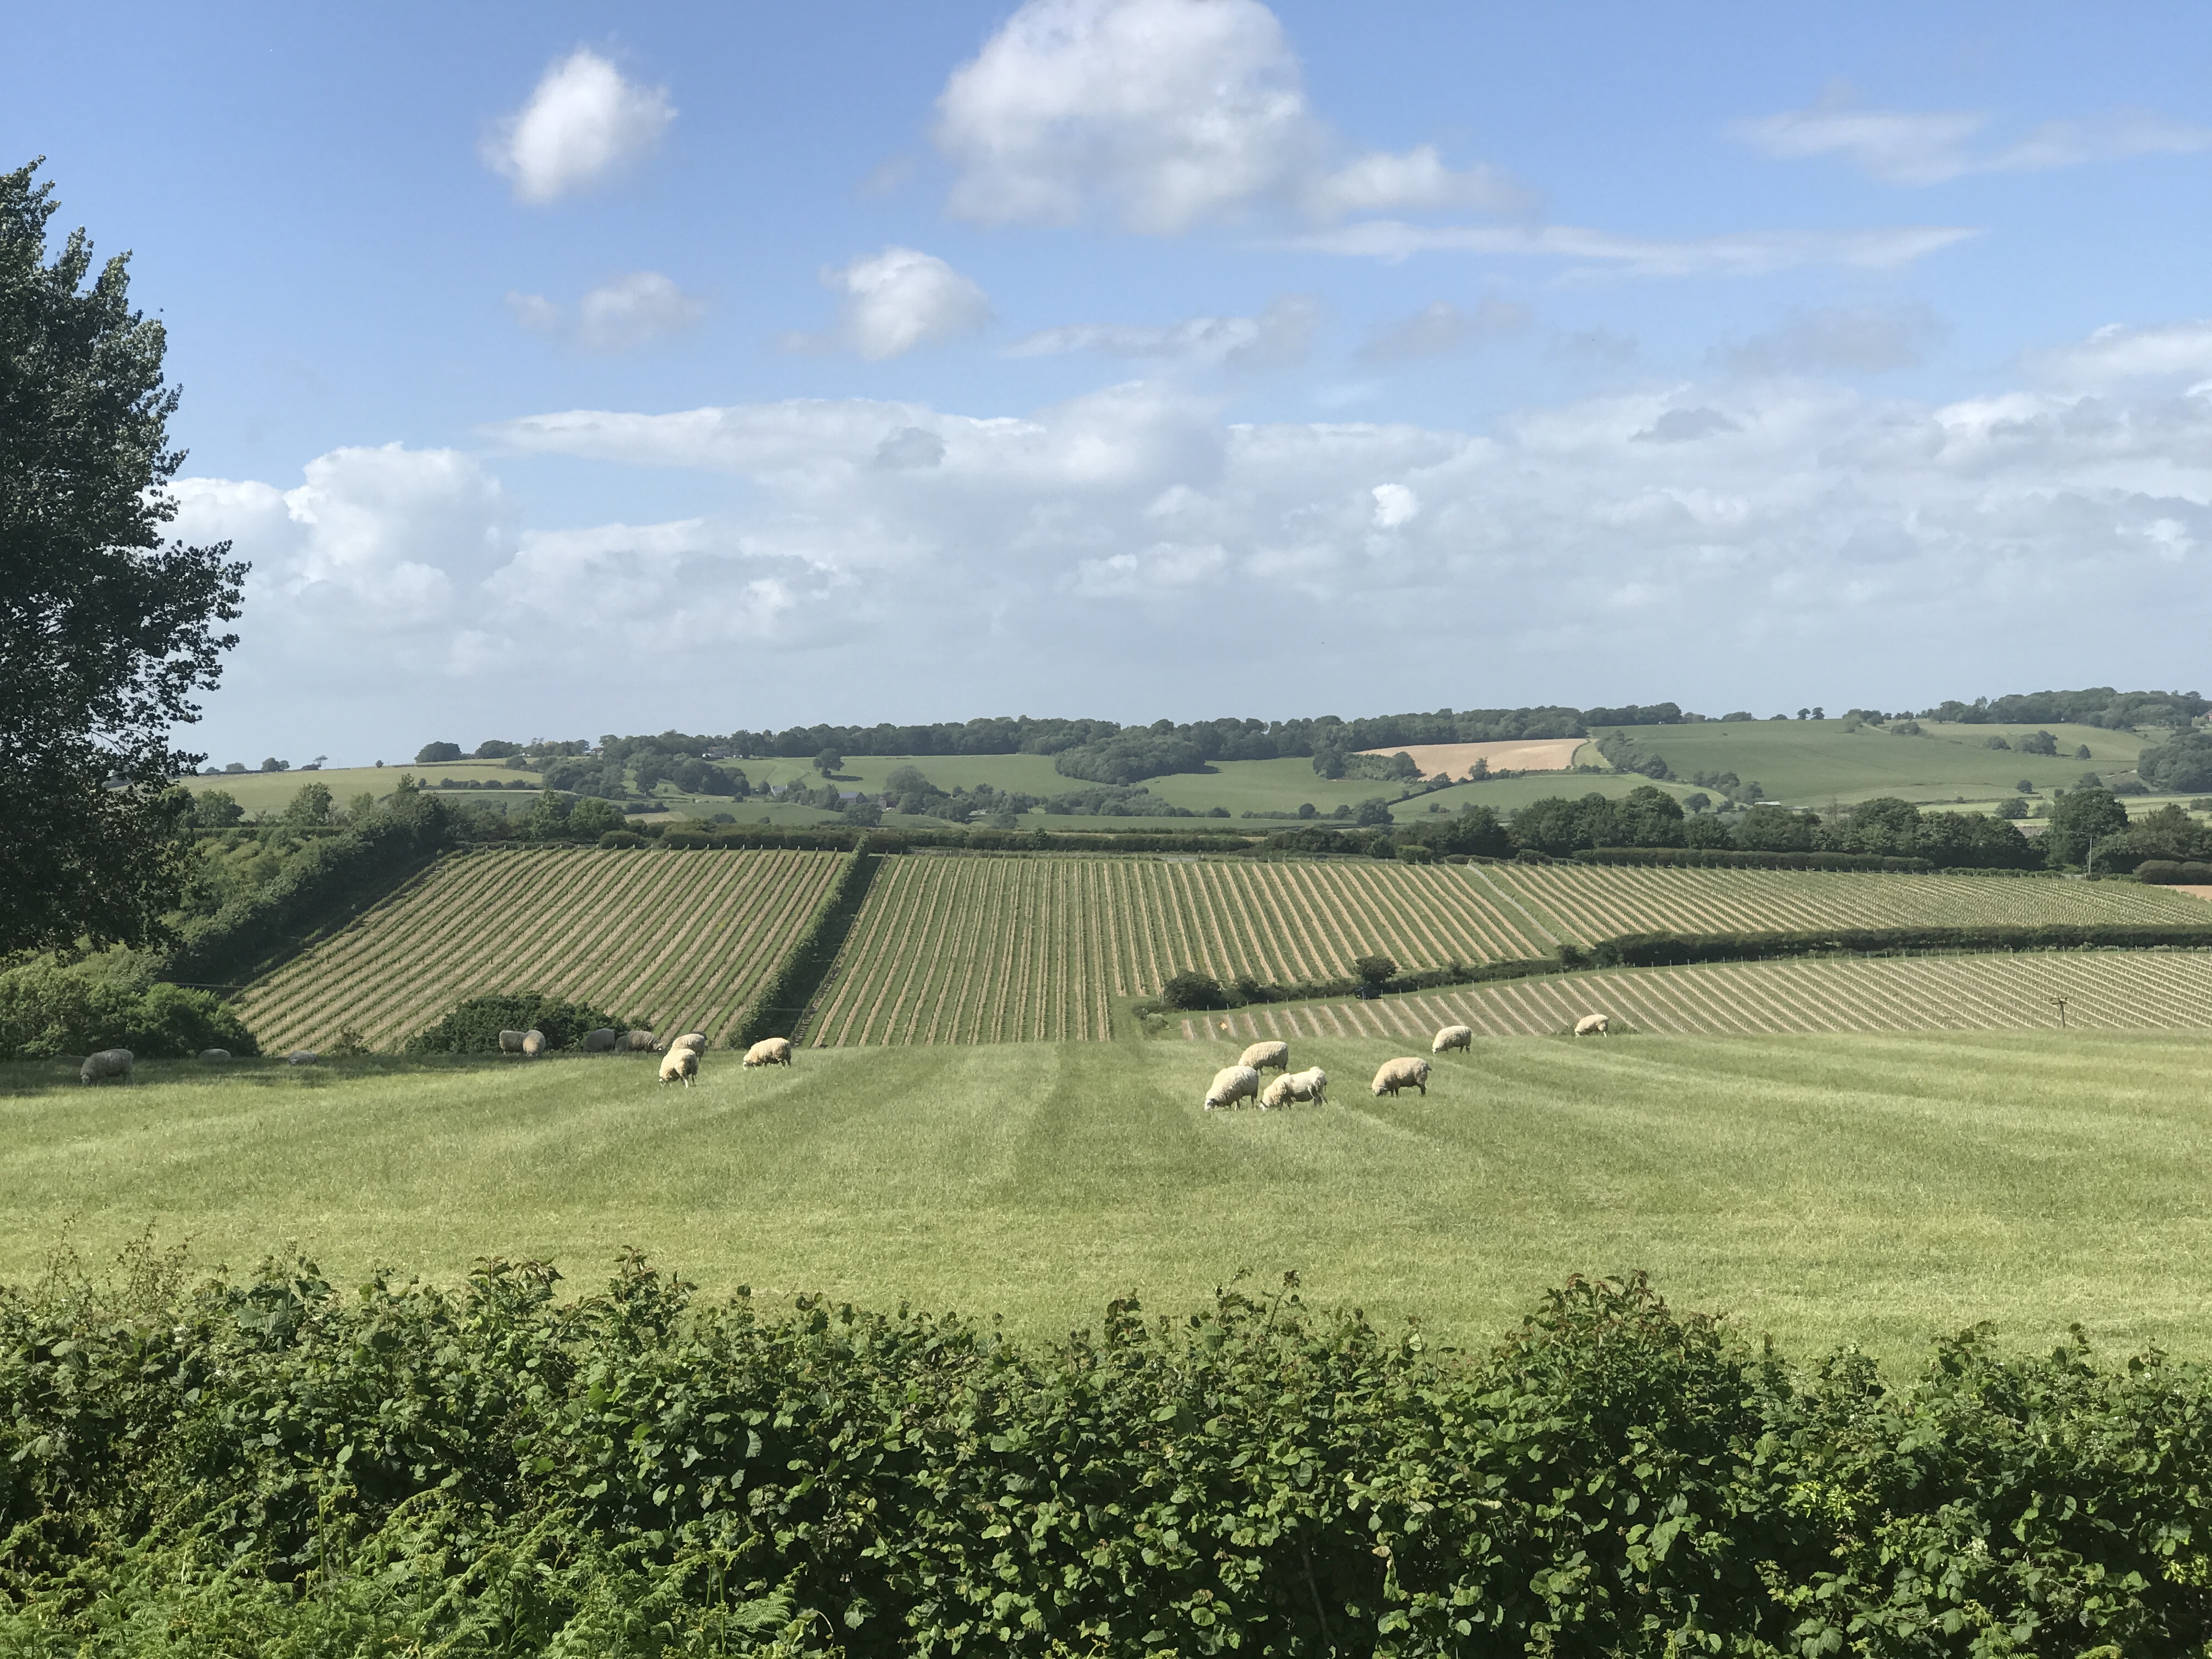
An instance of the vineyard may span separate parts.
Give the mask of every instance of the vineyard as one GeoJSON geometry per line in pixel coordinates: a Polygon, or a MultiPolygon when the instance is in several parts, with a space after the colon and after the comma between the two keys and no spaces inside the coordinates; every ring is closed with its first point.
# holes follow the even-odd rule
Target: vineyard
{"type": "Polygon", "coordinates": [[[1111,998],[1152,994],[1179,969],[1281,985],[1340,980],[1358,956],[1380,952],[1408,969],[1552,956],[1559,945],[1650,931],[1715,932],[2014,922],[2192,923],[2212,919],[2199,901],[2135,884],[1954,877],[1515,866],[1417,866],[1378,861],[1241,862],[1116,859],[915,857],[885,859],[809,1032],[813,1047],[1108,1038],[1111,998]]]}
{"type": "Polygon", "coordinates": [[[251,986],[239,999],[240,1012],[266,1050],[328,1047],[349,1028],[375,1048],[394,1048],[466,996],[532,989],[588,1002],[662,1030],[702,1030],[720,1043],[735,1024],[749,995],[789,948],[836,874],[836,854],[783,851],[729,851],[658,854],[568,848],[478,853],[448,858],[346,928],[251,986]]]}
{"type": "Polygon", "coordinates": [[[1278,983],[1340,978],[1355,956],[1380,950],[1407,963],[1544,956],[1550,948],[1526,915],[1457,869],[1370,863],[1263,863],[918,856],[885,860],[846,947],[844,961],[811,1030],[814,1046],[1107,1038],[1109,998],[1155,991],[1176,969],[1194,967],[1229,980],[1243,972],[1278,983]]]}
{"type": "Polygon", "coordinates": [[[1379,1036],[1401,1038],[1423,1054],[1440,1027],[1462,1023],[1486,1036],[1563,1033],[1589,1012],[1607,1014],[1614,1031],[1712,1035],[1773,1033],[2050,1029],[2065,1027],[2116,1030],[2212,1028],[2212,952],[2159,951],[1875,958],[1832,957],[1557,975],[1419,994],[1260,1007],[1182,1019],[1185,1036],[1240,1043],[1261,1036],[1379,1036]]]}
{"type": "Polygon", "coordinates": [[[1922,875],[1875,876],[1832,872],[1531,866],[1470,866],[1462,873],[1516,903],[1546,937],[1587,945],[1601,939],[1646,932],[1717,933],[1987,925],[2202,925],[2212,918],[2200,902],[2163,889],[2125,883],[1922,875]]]}

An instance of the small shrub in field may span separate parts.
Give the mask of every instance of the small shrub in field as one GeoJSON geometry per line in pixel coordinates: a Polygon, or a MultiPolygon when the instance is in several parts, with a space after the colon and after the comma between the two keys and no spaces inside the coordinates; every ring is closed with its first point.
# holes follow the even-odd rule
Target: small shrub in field
{"type": "Polygon", "coordinates": [[[1387,956],[1370,955],[1358,957],[1353,963],[1354,975],[1365,986],[1379,986],[1393,978],[1398,970],[1395,961],[1387,956]]]}
{"type": "Polygon", "coordinates": [[[1168,1007],[1185,1011],[1218,1010],[1228,1006],[1227,999],[1219,983],[1212,976],[1193,970],[1184,970],[1170,976],[1163,989],[1160,1000],[1168,1007]]]}

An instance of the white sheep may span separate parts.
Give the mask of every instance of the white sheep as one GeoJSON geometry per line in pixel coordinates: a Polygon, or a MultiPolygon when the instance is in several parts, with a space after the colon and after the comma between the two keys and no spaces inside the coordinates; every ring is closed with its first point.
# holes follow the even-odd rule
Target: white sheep
{"type": "Polygon", "coordinates": [[[742,1066],[749,1068],[771,1065],[792,1066],[793,1062],[793,1049],[789,1041],[782,1037],[763,1038],[750,1047],[742,1062],[742,1066]]]}
{"type": "Polygon", "coordinates": [[[700,1055],[690,1048],[679,1047],[670,1049],[659,1066],[659,1080],[662,1085],[672,1080],[680,1080],[688,1090],[698,1070],[700,1055]]]}
{"type": "Polygon", "coordinates": [[[1240,1058],[1238,1064],[1260,1071],[1273,1069],[1286,1073],[1289,1052],[1287,1042],[1279,1041],[1261,1041],[1246,1047],[1240,1058]]]}
{"type": "Polygon", "coordinates": [[[1455,1024],[1441,1029],[1437,1034],[1432,1042],[1431,1054],[1441,1054],[1452,1049],[1470,1050],[1474,1034],[1470,1027],[1463,1024],[1455,1024]]]}
{"type": "Polygon", "coordinates": [[[499,1050],[503,1053],[520,1054],[523,1052],[526,1033],[521,1030],[502,1030],[498,1033],[497,1040],[499,1050]]]}
{"type": "Polygon", "coordinates": [[[320,1057],[315,1051],[302,1048],[292,1051],[284,1057],[287,1065],[296,1066],[319,1064],[320,1057]]]}
{"type": "Polygon", "coordinates": [[[80,1073],[81,1082],[86,1085],[112,1079],[131,1080],[135,1060],[132,1052],[118,1047],[93,1053],[86,1056],[82,1063],[80,1073]]]}
{"type": "Polygon", "coordinates": [[[537,1058],[543,1054],[549,1044],[544,1032],[534,1028],[523,1035],[520,1051],[526,1058],[537,1058]]]}
{"type": "Polygon", "coordinates": [[[212,1048],[202,1050],[197,1057],[203,1062],[219,1064],[231,1062],[233,1056],[228,1050],[219,1048],[212,1048]]]}
{"type": "Polygon", "coordinates": [[[655,1051],[658,1046],[654,1032],[648,1030],[634,1029],[624,1033],[617,1044],[618,1049],[624,1052],[641,1053],[655,1051]]]}
{"type": "Polygon", "coordinates": [[[1287,1074],[1280,1080],[1286,1087],[1289,1099],[1325,1105],[1325,1092],[1328,1083],[1327,1073],[1321,1068],[1316,1066],[1298,1073],[1287,1074]]]}
{"type": "Polygon", "coordinates": [[[1601,1013],[1588,1015],[1580,1019],[1575,1026],[1573,1035],[1577,1037],[1592,1035],[1604,1036],[1609,1033],[1608,1017],[1601,1013]]]}
{"type": "Polygon", "coordinates": [[[671,1048],[684,1047],[703,1054],[708,1046],[708,1040],[704,1033],[691,1032],[672,1040],[671,1048]]]}
{"type": "Polygon", "coordinates": [[[1402,1087],[1415,1086],[1424,1097],[1431,1067],[1428,1059],[1417,1057],[1402,1057],[1386,1061],[1378,1070],[1371,1084],[1371,1092],[1378,1097],[1387,1094],[1395,1097],[1402,1087]]]}
{"type": "Polygon", "coordinates": [[[585,1034],[581,1046],[585,1053],[603,1053],[613,1050],[621,1035],[611,1028],[597,1028],[585,1034]]]}
{"type": "Polygon", "coordinates": [[[1259,1078],[1255,1069],[1241,1064],[1221,1068],[1217,1073],[1203,1101],[1203,1108],[1207,1110],[1229,1107],[1245,1098],[1257,1099],[1260,1093],[1259,1078]]]}
{"type": "Polygon", "coordinates": [[[1271,1081],[1264,1087],[1258,1098],[1260,1107],[1264,1110],[1286,1107],[1291,1098],[1288,1090],[1288,1077],[1286,1073],[1271,1081]]]}

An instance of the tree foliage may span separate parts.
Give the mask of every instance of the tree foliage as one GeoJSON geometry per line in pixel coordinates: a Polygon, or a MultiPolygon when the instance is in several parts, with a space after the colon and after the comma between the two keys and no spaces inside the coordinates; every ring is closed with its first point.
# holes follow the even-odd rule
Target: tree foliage
{"type": "Polygon", "coordinates": [[[163,934],[162,915],[175,905],[188,864],[188,843],[177,833],[190,805],[167,781],[204,759],[173,748],[172,730],[198,717],[195,695],[216,684],[220,653],[236,641],[214,627],[238,617],[245,565],[229,561],[228,543],[197,549],[163,540],[176,505],[165,489],[185,458],[168,445],[167,425],[179,394],[163,383],[164,329],[130,307],[126,256],[112,257],[94,275],[91,243],[78,229],[48,262],[46,227],[57,207],[31,165],[0,175],[0,956],[76,941],[142,943],[163,934]]]}

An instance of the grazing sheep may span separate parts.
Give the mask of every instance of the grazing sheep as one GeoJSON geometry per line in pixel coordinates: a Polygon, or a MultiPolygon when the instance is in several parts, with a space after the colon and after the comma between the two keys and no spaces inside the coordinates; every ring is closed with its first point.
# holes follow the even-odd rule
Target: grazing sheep
{"type": "Polygon", "coordinates": [[[203,1062],[221,1064],[231,1062],[233,1056],[228,1050],[219,1048],[212,1048],[202,1050],[197,1057],[203,1062]]]}
{"type": "Polygon", "coordinates": [[[1591,1035],[1607,1035],[1609,1030],[1608,1018],[1603,1014],[1589,1014],[1579,1020],[1575,1027],[1573,1035],[1577,1037],[1591,1035]]]}
{"type": "Polygon", "coordinates": [[[1387,1094],[1395,1097],[1402,1087],[1413,1086],[1425,1097],[1426,1082],[1431,1072],[1430,1063],[1425,1058],[1405,1057],[1387,1060],[1376,1074],[1371,1085],[1371,1092],[1378,1097],[1387,1094]]]}
{"type": "Polygon", "coordinates": [[[662,1060],[659,1067],[659,1081],[664,1085],[672,1080],[680,1080],[687,1089],[698,1071],[699,1054],[688,1048],[672,1048],[662,1060]]]}
{"type": "Polygon", "coordinates": [[[1316,1066],[1297,1073],[1286,1075],[1279,1081],[1285,1085],[1290,1100],[1309,1102],[1317,1104],[1325,1104],[1325,1091],[1328,1083],[1327,1073],[1316,1066]]]}
{"type": "Polygon", "coordinates": [[[87,1085],[112,1079],[131,1080],[135,1056],[127,1049],[116,1048],[92,1053],[84,1058],[80,1071],[81,1083],[87,1085]]]}
{"type": "Polygon", "coordinates": [[[633,1029],[623,1034],[616,1045],[618,1050],[624,1052],[642,1053],[655,1051],[658,1046],[655,1034],[650,1030],[633,1029]]]}
{"type": "Polygon", "coordinates": [[[547,1039],[541,1030],[533,1029],[523,1035],[520,1051],[527,1058],[536,1058],[541,1056],[547,1048],[547,1039]]]}
{"type": "Polygon", "coordinates": [[[1290,1102],[1286,1074],[1277,1078],[1266,1085],[1258,1097],[1258,1103],[1262,1110],[1285,1107],[1290,1102]]]}
{"type": "Polygon", "coordinates": [[[791,1066],[793,1062],[792,1045],[787,1039],[781,1037],[763,1038],[750,1047],[742,1062],[743,1066],[748,1068],[772,1065],[791,1066]]]}
{"type": "Polygon", "coordinates": [[[708,1040],[704,1033],[691,1032],[672,1040],[671,1048],[689,1048],[698,1053],[704,1054],[708,1040]]]}
{"type": "Polygon", "coordinates": [[[581,1045],[583,1051],[588,1053],[602,1053],[612,1050],[619,1040],[621,1035],[611,1028],[597,1028],[585,1034],[581,1045]]]}
{"type": "Polygon", "coordinates": [[[526,1033],[520,1030],[502,1030],[498,1034],[498,1047],[501,1053],[520,1054],[523,1052],[526,1033]]]}
{"type": "Polygon", "coordinates": [[[1257,1071],[1249,1066],[1237,1065],[1221,1068],[1217,1073],[1204,1099],[1203,1107],[1206,1110],[1229,1107],[1245,1098],[1257,1099],[1261,1092],[1257,1071]]]}
{"type": "Polygon", "coordinates": [[[1441,1029],[1433,1039],[1431,1050],[1432,1054],[1441,1054],[1452,1049],[1471,1050],[1473,1034],[1471,1028],[1463,1024],[1455,1024],[1441,1029]]]}
{"type": "Polygon", "coordinates": [[[295,1066],[319,1064],[320,1056],[314,1051],[303,1048],[292,1051],[285,1056],[285,1063],[295,1066]]]}
{"type": "Polygon", "coordinates": [[[1288,1043],[1281,1041],[1263,1041],[1255,1042],[1246,1048],[1240,1057],[1239,1064],[1260,1071],[1273,1069],[1287,1073],[1288,1043]]]}

